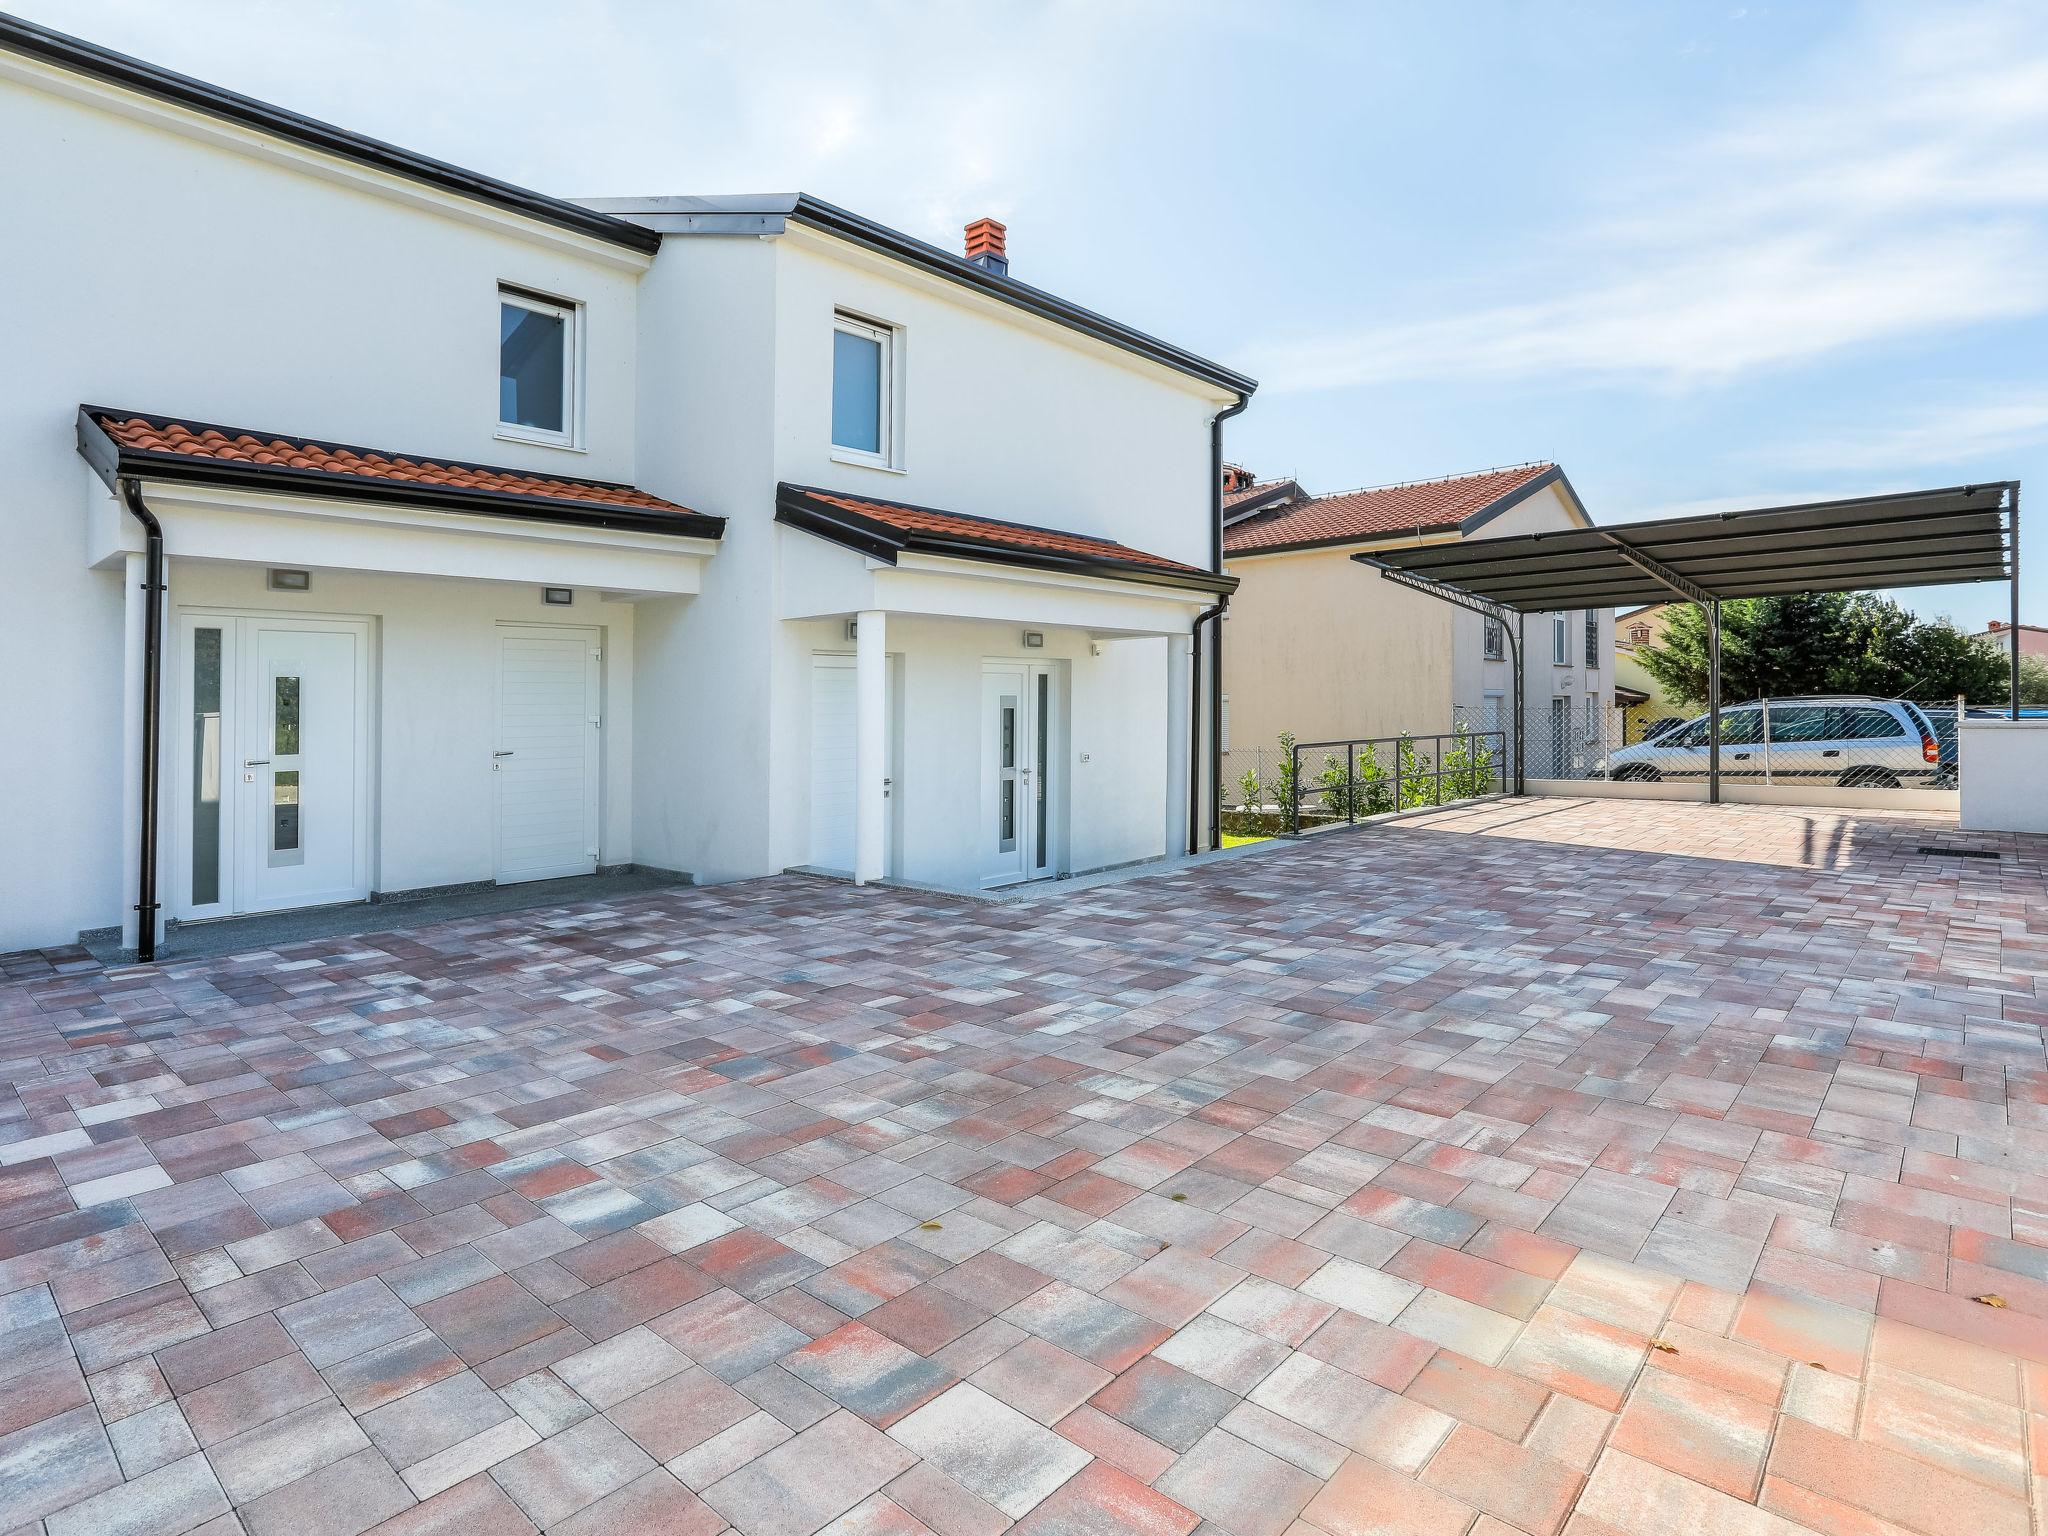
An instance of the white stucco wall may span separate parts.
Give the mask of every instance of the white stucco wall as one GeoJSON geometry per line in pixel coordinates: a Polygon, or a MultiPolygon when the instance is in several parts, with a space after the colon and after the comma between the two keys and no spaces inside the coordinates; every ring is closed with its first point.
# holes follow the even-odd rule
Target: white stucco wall
{"type": "MultiPolygon", "coordinates": [[[[333,571],[319,573],[310,593],[269,592],[261,568],[185,563],[172,565],[172,601],[179,607],[289,616],[363,618],[372,620],[372,890],[390,892],[490,880],[494,874],[493,777],[499,624],[596,628],[603,650],[599,864],[632,861],[633,635],[636,604],[603,601],[584,591],[568,609],[544,605],[535,586],[333,571]]],[[[191,739],[186,723],[171,717],[178,690],[167,686],[167,754],[191,739]]],[[[173,816],[175,775],[167,764],[165,808],[173,816]]]]}
{"type": "Polygon", "coordinates": [[[390,200],[3,79],[0,86],[1,201],[24,216],[0,220],[0,269],[23,300],[9,310],[8,365],[0,370],[0,591],[7,612],[0,715],[35,740],[0,763],[0,869],[16,872],[0,888],[0,949],[57,942],[113,921],[133,896],[120,889],[122,577],[85,564],[86,492],[73,437],[77,407],[86,402],[568,474],[633,479],[635,275],[615,262],[390,200]],[[504,279],[587,304],[587,452],[568,452],[496,439],[497,284],[504,279]]]}
{"type": "Polygon", "coordinates": [[[2023,719],[2017,721],[1966,719],[1961,724],[1959,743],[1960,824],[1964,829],[2035,833],[2048,832],[2048,798],[2042,795],[2042,784],[2048,780],[2048,721],[2023,719]]]}

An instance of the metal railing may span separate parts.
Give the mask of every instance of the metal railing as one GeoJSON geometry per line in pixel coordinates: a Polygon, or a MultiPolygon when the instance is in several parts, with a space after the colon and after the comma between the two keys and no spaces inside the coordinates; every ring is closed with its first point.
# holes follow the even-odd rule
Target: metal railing
{"type": "Polygon", "coordinates": [[[1290,744],[1278,789],[1291,835],[1301,835],[1305,802],[1313,825],[1355,824],[1361,817],[1449,803],[1506,789],[1507,739],[1505,731],[1456,730],[1432,734],[1290,744]],[[1321,753],[1323,763],[1310,777],[1304,776],[1304,760],[1321,753]]]}

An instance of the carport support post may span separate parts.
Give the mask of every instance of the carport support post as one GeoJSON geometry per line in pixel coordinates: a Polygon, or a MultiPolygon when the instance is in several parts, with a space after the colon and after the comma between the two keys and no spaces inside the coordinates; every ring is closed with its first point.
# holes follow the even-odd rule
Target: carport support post
{"type": "Polygon", "coordinates": [[[1709,775],[1709,804],[1720,804],[1721,797],[1721,601],[1715,597],[1708,605],[1709,636],[1708,655],[1709,775]]]}
{"type": "MultiPolygon", "coordinates": [[[[2020,719],[2020,574],[2019,483],[2015,481],[2009,485],[2010,615],[2010,659],[2009,666],[2011,719],[2016,722],[2020,719]]],[[[1962,717],[1958,714],[1958,733],[1962,717]]]]}
{"type": "Polygon", "coordinates": [[[856,620],[855,821],[854,883],[865,884],[883,877],[886,872],[886,736],[888,721],[886,702],[886,615],[880,611],[862,611],[856,620]]]}

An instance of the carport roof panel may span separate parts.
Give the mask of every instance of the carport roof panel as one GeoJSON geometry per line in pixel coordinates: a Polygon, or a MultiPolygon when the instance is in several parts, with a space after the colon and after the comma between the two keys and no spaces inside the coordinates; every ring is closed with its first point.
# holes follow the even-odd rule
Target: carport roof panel
{"type": "Polygon", "coordinates": [[[1529,611],[1636,605],[1672,600],[1673,588],[1628,557],[1632,553],[1718,598],[2009,580],[2011,574],[2007,507],[2014,482],[1992,483],[1675,519],[1377,550],[1359,559],[1444,583],[1511,609],[1529,611]]]}

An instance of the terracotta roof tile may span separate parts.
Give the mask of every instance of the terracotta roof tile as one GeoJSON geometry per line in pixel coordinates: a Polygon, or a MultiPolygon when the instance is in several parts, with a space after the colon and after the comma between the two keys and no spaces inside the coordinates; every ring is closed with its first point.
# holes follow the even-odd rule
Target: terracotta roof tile
{"type": "Polygon", "coordinates": [[[1013,523],[953,512],[871,500],[819,489],[790,487],[813,502],[821,502],[892,529],[964,539],[1001,549],[1053,553],[1155,568],[1185,574],[1209,574],[1201,568],[1104,539],[1039,526],[1013,523]]]}
{"type": "Polygon", "coordinates": [[[389,482],[396,486],[440,487],[604,508],[695,516],[687,508],[628,486],[328,443],[308,439],[137,414],[100,411],[91,418],[124,454],[163,455],[276,468],[351,479],[389,482]]]}
{"type": "Polygon", "coordinates": [[[1425,481],[1292,500],[1226,529],[1226,554],[1252,554],[1272,549],[1326,542],[1334,543],[1396,534],[1452,530],[1467,518],[1554,469],[1551,463],[1537,463],[1425,481]]]}

